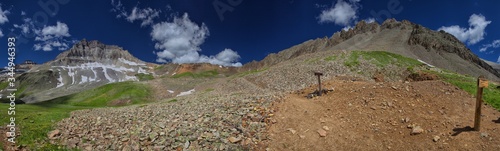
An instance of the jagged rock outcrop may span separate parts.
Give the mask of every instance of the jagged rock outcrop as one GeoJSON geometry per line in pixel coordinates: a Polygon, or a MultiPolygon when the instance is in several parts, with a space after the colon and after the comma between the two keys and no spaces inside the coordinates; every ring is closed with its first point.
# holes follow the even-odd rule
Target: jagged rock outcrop
{"type": "Polygon", "coordinates": [[[488,71],[494,74],[498,77],[500,77],[500,73],[499,73],[489,65],[483,61],[461,42],[457,38],[452,35],[441,30],[440,32],[433,31],[420,25],[415,25],[411,33],[411,35],[408,41],[408,45],[420,45],[427,49],[431,49],[436,50],[441,53],[443,52],[447,52],[456,54],[465,60],[473,63],[478,65],[488,71]]]}

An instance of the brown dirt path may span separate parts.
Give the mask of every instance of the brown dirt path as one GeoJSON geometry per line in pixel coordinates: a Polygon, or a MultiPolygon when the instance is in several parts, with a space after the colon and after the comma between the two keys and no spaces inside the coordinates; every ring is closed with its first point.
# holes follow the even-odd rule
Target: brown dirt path
{"type": "Polygon", "coordinates": [[[275,106],[276,112],[273,119],[276,123],[270,126],[269,133],[270,139],[267,143],[270,150],[441,150],[500,150],[500,123],[496,123],[500,116],[500,113],[489,106],[483,106],[481,131],[467,131],[467,126],[473,127],[475,99],[469,94],[450,84],[440,81],[429,81],[405,83],[400,82],[392,83],[380,83],[356,81],[334,80],[325,82],[324,87],[329,89],[333,87],[335,91],[324,96],[311,99],[305,98],[306,94],[312,92],[317,86],[310,87],[290,95],[275,106]],[[423,130],[422,134],[411,135],[412,127],[420,126],[423,130]],[[327,126],[326,137],[321,137],[317,132],[327,126]]]}

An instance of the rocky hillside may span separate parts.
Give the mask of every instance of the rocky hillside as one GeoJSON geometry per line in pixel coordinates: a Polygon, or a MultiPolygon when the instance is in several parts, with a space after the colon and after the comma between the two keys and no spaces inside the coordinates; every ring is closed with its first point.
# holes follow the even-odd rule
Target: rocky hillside
{"type": "Polygon", "coordinates": [[[500,64],[493,62],[485,60],[482,60],[485,62],[490,65],[493,69],[498,70],[496,71],[500,73],[500,64]]]}
{"type": "Polygon", "coordinates": [[[249,69],[253,69],[267,66],[268,67],[304,54],[313,53],[321,51],[353,50],[374,51],[386,51],[421,60],[437,67],[464,74],[476,76],[485,75],[489,78],[495,80],[499,80],[500,74],[490,66],[470,51],[465,45],[452,35],[442,31],[434,31],[420,25],[405,20],[400,22],[393,19],[388,19],[380,25],[376,22],[368,23],[361,21],[354,27],[346,31],[345,30],[335,33],[329,38],[321,38],[307,41],[303,43],[282,51],[276,54],[271,54],[261,61],[255,61],[247,64],[242,68],[249,69]]]}
{"type": "Polygon", "coordinates": [[[236,67],[229,67],[217,65],[215,65],[207,63],[199,63],[181,64],[177,64],[169,63],[167,64],[159,65],[154,68],[154,74],[158,76],[173,76],[178,75],[184,73],[201,73],[209,71],[214,71],[214,74],[216,71],[216,77],[217,75],[224,76],[229,76],[234,74],[237,73],[240,68],[236,67]]]}
{"type": "Polygon", "coordinates": [[[127,51],[120,47],[111,45],[106,45],[98,41],[88,41],[84,39],[76,44],[70,49],[57,56],[55,60],[51,61],[39,66],[32,68],[29,72],[18,77],[18,84],[21,89],[21,100],[27,103],[39,102],[63,96],[115,82],[130,81],[138,81],[137,74],[150,74],[155,65],[150,63],[146,63],[134,57],[127,51]]]}

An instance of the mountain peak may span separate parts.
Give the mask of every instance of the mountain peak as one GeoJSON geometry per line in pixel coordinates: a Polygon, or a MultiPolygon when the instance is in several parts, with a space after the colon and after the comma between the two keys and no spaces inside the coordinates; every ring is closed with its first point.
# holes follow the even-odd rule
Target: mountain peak
{"type": "Polygon", "coordinates": [[[143,62],[133,56],[127,51],[121,47],[114,45],[107,45],[99,41],[95,40],[90,40],[82,39],[82,40],[74,44],[72,48],[60,54],[56,57],[56,65],[73,65],[82,63],[95,62],[112,63],[121,58],[124,59],[135,62],[143,62]]]}

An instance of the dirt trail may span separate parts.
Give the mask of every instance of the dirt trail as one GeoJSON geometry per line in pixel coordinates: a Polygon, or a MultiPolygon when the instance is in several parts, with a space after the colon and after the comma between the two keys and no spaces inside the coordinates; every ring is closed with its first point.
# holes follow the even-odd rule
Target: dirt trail
{"type": "Polygon", "coordinates": [[[335,91],[323,96],[310,99],[305,98],[306,94],[312,92],[317,86],[313,86],[290,95],[275,106],[277,111],[274,116],[275,124],[271,125],[269,133],[271,139],[268,143],[271,150],[436,150],[440,149],[449,150],[500,150],[500,136],[499,132],[500,124],[500,113],[489,106],[483,106],[481,132],[469,131],[468,126],[473,127],[475,99],[469,94],[450,84],[440,81],[429,81],[405,83],[400,82],[392,83],[381,83],[339,80],[326,81],[324,87],[329,89],[334,87],[335,91]],[[411,135],[413,127],[421,126],[423,133],[411,135]],[[321,137],[318,131],[326,129],[326,137],[321,137]]]}

